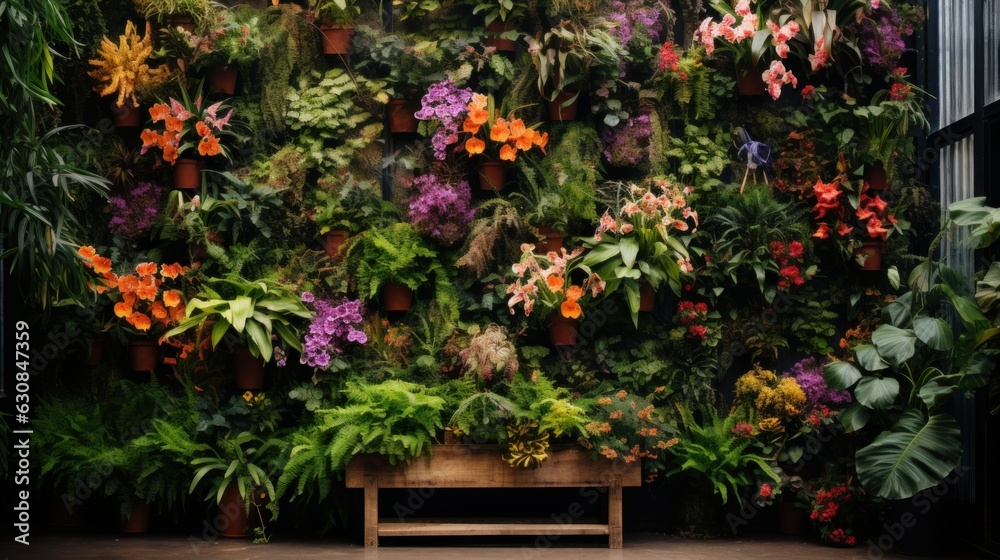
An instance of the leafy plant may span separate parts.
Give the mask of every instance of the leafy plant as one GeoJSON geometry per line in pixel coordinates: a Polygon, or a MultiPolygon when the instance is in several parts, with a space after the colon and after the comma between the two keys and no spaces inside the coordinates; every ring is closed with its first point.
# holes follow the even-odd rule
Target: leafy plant
{"type": "MultiPolygon", "coordinates": [[[[235,485],[243,499],[245,512],[249,514],[250,506],[256,502],[254,496],[259,490],[265,492],[269,496],[274,496],[275,490],[271,477],[280,449],[278,439],[265,439],[247,430],[237,433],[227,432],[214,443],[206,446],[210,455],[203,454],[190,462],[195,469],[189,490],[190,494],[200,486],[207,487],[206,500],[218,504],[229,487],[235,485]]],[[[267,506],[272,514],[272,519],[278,516],[278,500],[271,499],[267,506]]]]}
{"type": "Polygon", "coordinates": [[[356,234],[366,229],[385,227],[398,219],[398,211],[393,204],[382,199],[380,190],[374,182],[356,179],[351,173],[343,171],[336,176],[322,179],[318,182],[320,187],[314,193],[317,204],[313,219],[321,235],[335,229],[341,229],[356,234]]]}
{"type": "MultiPolygon", "coordinates": [[[[587,83],[592,67],[603,67],[609,71],[617,72],[623,59],[627,58],[627,52],[618,39],[609,32],[611,24],[604,21],[590,26],[564,20],[557,26],[544,33],[539,41],[526,36],[533,62],[538,73],[537,89],[548,101],[553,101],[563,92],[570,94],[570,98],[562,102],[564,106],[577,99],[580,92],[587,83]]],[[[618,121],[608,122],[608,116],[604,122],[613,127],[618,121]]]]}
{"type": "Polygon", "coordinates": [[[173,16],[187,16],[191,18],[195,26],[199,28],[211,22],[214,16],[214,11],[209,0],[135,0],[137,8],[143,13],[147,20],[153,21],[164,22],[173,16]]]}
{"type": "Polygon", "coordinates": [[[457,317],[458,307],[457,298],[448,273],[438,258],[438,253],[422,239],[409,223],[399,223],[380,229],[370,229],[362,234],[347,250],[346,258],[347,266],[362,298],[368,300],[375,299],[386,284],[392,282],[402,284],[414,291],[428,284],[433,285],[437,303],[447,315],[457,317]]]}
{"type": "Polygon", "coordinates": [[[356,152],[365,148],[379,136],[382,130],[381,111],[376,116],[371,112],[372,108],[388,102],[388,98],[384,90],[384,82],[367,79],[359,75],[354,76],[342,69],[336,68],[324,74],[313,72],[309,78],[300,80],[298,88],[287,93],[288,107],[285,117],[289,127],[297,133],[296,144],[307,157],[310,164],[325,174],[330,174],[341,168],[349,167],[356,152]]]}
{"type": "Polygon", "coordinates": [[[188,303],[186,317],[174,328],[164,334],[164,338],[173,337],[193,329],[200,330],[211,323],[211,344],[214,349],[219,342],[230,330],[238,334],[246,343],[252,355],[267,362],[272,359],[273,353],[272,333],[277,335],[280,341],[297,350],[302,351],[296,324],[298,319],[310,319],[311,315],[296,295],[286,286],[270,279],[248,281],[234,274],[229,274],[221,278],[207,280],[197,298],[192,298],[188,303]],[[219,286],[218,292],[209,285],[219,286]]]}
{"type": "Polygon", "coordinates": [[[741,490],[752,485],[757,472],[777,482],[781,481],[766,462],[764,457],[747,451],[751,441],[735,436],[733,430],[738,422],[734,414],[722,419],[713,408],[704,409],[700,424],[690,409],[678,404],[680,422],[677,431],[678,442],[669,449],[680,463],[665,472],[667,477],[685,474],[707,482],[712,488],[714,494],[720,495],[724,503],[741,495],[741,490]]]}

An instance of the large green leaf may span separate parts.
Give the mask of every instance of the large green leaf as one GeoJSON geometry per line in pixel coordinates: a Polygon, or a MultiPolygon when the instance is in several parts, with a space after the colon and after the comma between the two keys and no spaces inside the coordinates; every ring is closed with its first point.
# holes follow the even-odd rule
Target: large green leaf
{"type": "Polygon", "coordinates": [[[858,403],[851,403],[843,408],[837,416],[838,421],[844,427],[846,431],[851,432],[857,431],[863,428],[868,422],[872,414],[872,410],[858,403]]]}
{"type": "Polygon", "coordinates": [[[861,345],[854,348],[858,364],[867,371],[879,371],[889,367],[887,363],[879,356],[878,352],[872,345],[861,345]]]}
{"type": "Polygon", "coordinates": [[[949,324],[943,320],[939,318],[924,316],[917,316],[913,322],[913,331],[917,338],[922,342],[928,345],[931,349],[942,351],[951,349],[954,345],[954,338],[952,330],[949,324]]]}
{"type": "Polygon", "coordinates": [[[886,499],[906,499],[921,491],[936,485],[957,466],[962,454],[959,425],[949,414],[939,414],[926,418],[920,410],[910,409],[901,415],[892,430],[882,433],[869,445],[859,450],[856,456],[857,471],[862,485],[871,493],[886,499]]]}
{"type": "Polygon", "coordinates": [[[824,366],[824,379],[829,387],[836,390],[844,390],[850,388],[863,377],[860,372],[851,362],[832,362],[824,366]]]}
{"type": "Polygon", "coordinates": [[[872,334],[872,340],[882,358],[897,367],[915,354],[917,337],[912,330],[901,329],[890,325],[882,324],[872,334]]]}
{"type": "Polygon", "coordinates": [[[619,244],[622,260],[625,266],[631,268],[635,263],[639,250],[639,245],[637,240],[633,237],[625,236],[619,242],[619,244]]]}
{"type": "Polygon", "coordinates": [[[855,390],[855,395],[859,403],[870,408],[878,410],[884,409],[890,407],[895,401],[899,393],[899,382],[895,379],[889,378],[865,377],[859,381],[855,390]]]}

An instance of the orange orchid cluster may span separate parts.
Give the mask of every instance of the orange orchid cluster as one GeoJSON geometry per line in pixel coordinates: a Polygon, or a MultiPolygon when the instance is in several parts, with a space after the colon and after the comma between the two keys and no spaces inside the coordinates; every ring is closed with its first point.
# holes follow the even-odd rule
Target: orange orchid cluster
{"type": "Polygon", "coordinates": [[[107,294],[117,300],[114,306],[114,312],[117,318],[124,319],[132,328],[141,333],[147,333],[154,325],[165,330],[176,324],[185,317],[185,303],[182,293],[175,289],[163,289],[164,279],[174,280],[186,273],[188,268],[177,263],[156,265],[153,261],[136,265],[135,274],[116,275],[112,270],[112,262],[109,258],[98,255],[92,246],[82,246],[77,253],[83,258],[83,265],[100,277],[94,288],[99,294],[107,294]]]}
{"type": "MultiPolygon", "coordinates": [[[[151,148],[155,147],[163,150],[163,160],[174,165],[181,152],[194,143],[181,144],[184,137],[192,128],[198,136],[197,149],[200,156],[214,156],[223,153],[218,134],[222,132],[232,116],[232,110],[224,117],[217,116],[222,102],[217,103],[207,108],[204,115],[196,115],[175,99],[170,98],[170,104],[160,103],[154,104],[149,110],[153,123],[164,122],[164,130],[160,132],[145,128],[140,135],[143,145],[140,153],[144,154],[151,148]],[[189,122],[194,121],[193,127],[189,122]]],[[[195,109],[201,110],[201,97],[194,102],[195,109]]]]}
{"type": "Polygon", "coordinates": [[[507,303],[513,315],[515,306],[519,303],[523,304],[525,315],[530,315],[537,301],[541,302],[542,306],[551,311],[558,307],[562,317],[574,319],[579,318],[583,312],[580,302],[590,290],[590,296],[595,298],[604,291],[606,284],[597,274],[591,274],[581,285],[567,284],[567,279],[573,270],[574,260],[582,254],[583,248],[578,248],[569,254],[563,247],[561,256],[553,251],[544,256],[535,255],[533,244],[523,244],[521,248],[523,253],[521,261],[512,265],[512,270],[517,276],[517,280],[508,286],[506,293],[512,295],[507,303]]]}
{"type": "Polygon", "coordinates": [[[539,133],[531,127],[526,127],[522,119],[508,115],[509,120],[499,116],[499,110],[494,110],[492,115],[488,106],[492,104],[487,96],[474,93],[467,107],[468,113],[463,125],[463,131],[472,135],[465,141],[465,148],[470,157],[483,153],[487,147],[486,141],[478,136],[484,129],[483,124],[489,131],[489,140],[499,145],[499,159],[511,162],[516,160],[518,151],[527,151],[537,145],[544,155],[549,133],[539,133]]]}
{"type": "MultiPolygon", "coordinates": [[[[841,182],[837,179],[829,183],[824,183],[819,178],[813,188],[813,193],[817,201],[813,208],[817,219],[824,219],[829,213],[834,219],[833,228],[827,223],[821,222],[812,237],[826,240],[834,230],[839,237],[848,237],[857,227],[846,221],[844,203],[847,199],[841,187],[841,182]]],[[[895,224],[896,220],[892,214],[887,213],[888,205],[879,195],[872,196],[867,192],[871,189],[865,181],[860,194],[858,207],[853,210],[854,215],[863,227],[867,237],[874,239],[885,239],[889,232],[887,225],[895,224]]]]}

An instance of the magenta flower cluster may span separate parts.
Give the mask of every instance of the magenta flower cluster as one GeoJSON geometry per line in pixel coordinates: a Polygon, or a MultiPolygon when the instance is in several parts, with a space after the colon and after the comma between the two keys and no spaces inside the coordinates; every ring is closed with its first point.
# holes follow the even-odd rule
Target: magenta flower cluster
{"type": "Polygon", "coordinates": [[[649,140],[653,132],[649,115],[641,115],[630,119],[622,126],[606,129],[602,134],[602,138],[605,148],[603,154],[608,163],[619,166],[637,165],[645,162],[648,157],[649,140]]]}
{"type": "Polygon", "coordinates": [[[142,182],[132,189],[125,191],[122,196],[113,196],[107,199],[113,215],[108,224],[110,232],[127,240],[132,240],[145,236],[155,223],[159,215],[160,200],[164,190],[154,183],[142,182]]]}
{"type": "Polygon", "coordinates": [[[308,327],[308,332],[304,337],[300,362],[316,368],[326,368],[334,357],[343,353],[348,343],[365,344],[368,339],[364,332],[356,328],[363,320],[364,309],[360,300],[348,300],[332,301],[317,299],[311,292],[303,292],[301,296],[302,301],[313,306],[316,315],[308,327]]]}
{"type": "Polygon", "coordinates": [[[913,34],[913,29],[904,24],[901,17],[895,12],[883,6],[873,12],[872,18],[875,22],[875,26],[867,25],[862,27],[863,33],[858,43],[863,57],[870,66],[889,72],[896,68],[906,48],[904,37],[913,34]]]}
{"type": "Polygon", "coordinates": [[[628,45],[634,37],[636,24],[640,24],[646,30],[648,37],[654,44],[659,42],[659,36],[662,31],[662,24],[660,20],[660,11],[657,7],[649,6],[645,0],[616,0],[611,3],[609,19],[618,24],[610,32],[618,38],[623,45],[628,45]]]}
{"type": "Polygon", "coordinates": [[[831,389],[826,383],[823,376],[823,368],[815,357],[809,357],[793,365],[789,371],[785,373],[783,377],[791,377],[795,379],[804,391],[809,405],[814,408],[826,406],[835,406],[849,404],[852,400],[849,392],[831,389]]]}
{"type": "Polygon", "coordinates": [[[417,119],[426,121],[437,120],[440,124],[432,138],[433,151],[436,158],[442,161],[446,159],[448,146],[458,142],[460,129],[464,119],[468,104],[473,96],[470,88],[459,88],[449,79],[445,79],[430,86],[427,93],[422,97],[422,107],[414,114],[417,119]]]}
{"type": "Polygon", "coordinates": [[[415,178],[413,182],[415,193],[409,200],[409,219],[417,230],[447,245],[451,244],[463,238],[468,232],[469,223],[476,213],[471,201],[471,192],[468,182],[463,180],[456,186],[440,179],[433,172],[415,178]]]}

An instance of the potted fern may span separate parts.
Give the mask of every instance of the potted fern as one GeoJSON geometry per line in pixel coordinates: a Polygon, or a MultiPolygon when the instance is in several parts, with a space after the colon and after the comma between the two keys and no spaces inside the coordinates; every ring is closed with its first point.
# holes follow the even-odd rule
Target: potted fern
{"type": "Polygon", "coordinates": [[[398,223],[387,227],[371,229],[360,235],[357,241],[349,246],[346,256],[348,270],[362,299],[369,301],[378,297],[387,311],[407,311],[412,304],[413,292],[424,286],[433,286],[438,305],[450,315],[457,312],[457,297],[448,274],[436,250],[417,234],[412,225],[405,223],[398,223]]]}
{"type": "Polygon", "coordinates": [[[193,329],[203,332],[203,328],[211,327],[211,343],[213,350],[228,333],[236,334],[242,344],[233,351],[236,376],[236,386],[243,389],[256,389],[263,386],[265,364],[275,356],[272,334],[277,335],[279,342],[301,351],[298,333],[298,322],[313,317],[290,287],[269,278],[250,281],[232,273],[221,278],[207,280],[198,296],[189,301],[186,317],[174,328],[164,334],[165,338],[173,337],[193,329]]]}
{"type": "Polygon", "coordinates": [[[135,0],[137,8],[148,20],[164,24],[172,28],[179,27],[189,32],[194,31],[207,25],[213,20],[214,11],[209,0],[135,0]]]}
{"type": "Polygon", "coordinates": [[[351,38],[355,30],[354,26],[361,13],[361,9],[356,4],[355,0],[310,0],[307,8],[313,19],[321,22],[320,29],[323,36],[323,54],[345,55],[350,51],[351,38]]]}
{"type": "Polygon", "coordinates": [[[382,199],[379,187],[371,181],[355,179],[353,175],[346,171],[342,171],[335,177],[325,178],[318,181],[319,188],[315,192],[316,205],[313,214],[313,219],[324,242],[324,249],[327,256],[334,259],[342,258],[341,249],[351,235],[355,235],[370,227],[380,227],[394,222],[398,212],[393,204],[382,199]]]}

